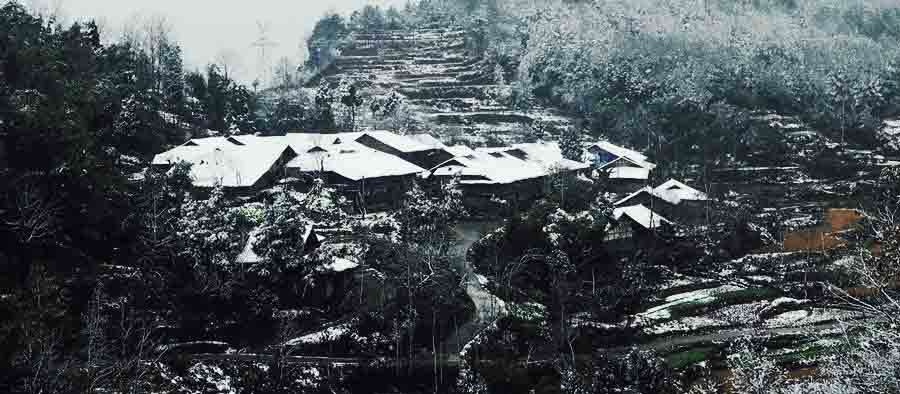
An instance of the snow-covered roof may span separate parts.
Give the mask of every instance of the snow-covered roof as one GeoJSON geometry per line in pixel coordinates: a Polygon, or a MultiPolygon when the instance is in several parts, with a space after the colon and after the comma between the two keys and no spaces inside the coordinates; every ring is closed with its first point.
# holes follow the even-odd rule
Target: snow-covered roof
{"type": "Polygon", "coordinates": [[[224,140],[204,141],[198,140],[191,141],[202,141],[196,145],[183,145],[159,154],[154,157],[153,164],[158,165],[175,164],[182,161],[191,164],[190,175],[195,186],[204,187],[212,187],[218,185],[226,187],[247,187],[253,185],[273,167],[286,150],[290,149],[288,145],[280,143],[238,145],[224,140]]]}
{"type": "Polygon", "coordinates": [[[563,158],[557,144],[531,143],[533,144],[519,144],[509,147],[497,147],[470,149],[459,149],[459,153],[466,153],[438,165],[431,170],[431,175],[444,176],[457,174],[462,176],[461,183],[476,184],[505,184],[522,180],[546,176],[556,169],[569,170],[576,170],[589,168],[588,164],[570,160],[563,158]]]}
{"type": "Polygon", "coordinates": [[[296,168],[303,172],[325,171],[334,173],[354,181],[369,178],[406,175],[422,173],[426,170],[399,157],[373,149],[355,141],[365,133],[360,132],[327,134],[317,133],[290,133],[283,136],[270,136],[266,137],[250,136],[244,136],[236,137],[241,141],[248,144],[261,143],[277,143],[288,144],[299,154],[285,166],[289,168],[296,168]]]}
{"type": "Polygon", "coordinates": [[[642,226],[647,229],[652,229],[661,227],[662,225],[671,223],[670,221],[641,204],[631,206],[615,208],[613,212],[613,216],[615,220],[619,221],[622,216],[627,216],[642,226]]]}
{"type": "Polygon", "coordinates": [[[708,200],[708,196],[702,192],[674,179],[669,179],[669,180],[658,186],[654,190],[657,194],[668,196],[667,199],[677,200],[679,202],[685,200],[691,201],[692,200],[708,200]]]}
{"type": "Polygon", "coordinates": [[[558,167],[564,169],[571,170],[586,169],[590,167],[589,164],[564,158],[561,150],[558,144],[554,142],[552,143],[531,143],[517,144],[513,145],[513,150],[518,150],[525,153],[525,160],[537,162],[547,167],[558,167]]]}
{"type": "Polygon", "coordinates": [[[688,201],[707,200],[708,196],[704,193],[674,179],[670,179],[655,188],[647,187],[642,188],[614,203],[616,206],[624,204],[643,193],[647,193],[672,204],[677,205],[682,201],[688,201]]]}
{"type": "MultiPolygon", "coordinates": [[[[262,262],[265,260],[253,251],[253,244],[256,242],[260,228],[256,227],[250,233],[244,248],[235,260],[236,263],[241,264],[253,264],[262,262]]],[[[304,230],[302,240],[305,245],[313,231],[313,224],[307,224],[304,230]]]]}
{"type": "Polygon", "coordinates": [[[623,205],[632,199],[644,193],[646,193],[650,195],[663,200],[671,204],[677,204],[681,201],[673,198],[673,196],[669,194],[657,193],[656,190],[649,186],[645,186],[630,194],[624,198],[612,204],[616,206],[623,205]]]}
{"type": "Polygon", "coordinates": [[[432,149],[447,149],[446,145],[436,138],[429,134],[413,134],[405,136],[419,143],[432,149]]]}
{"type": "Polygon", "coordinates": [[[506,184],[547,175],[546,169],[534,163],[528,162],[503,152],[476,152],[470,155],[453,158],[437,166],[431,171],[431,175],[442,176],[448,176],[459,175],[463,178],[459,181],[464,184],[506,184]]]}
{"type": "Polygon", "coordinates": [[[647,180],[649,177],[650,170],[646,168],[638,167],[614,167],[608,169],[608,174],[610,179],[624,179],[643,180],[647,180]]]}
{"type": "Polygon", "coordinates": [[[424,169],[399,157],[353,143],[357,146],[329,147],[317,153],[301,153],[287,164],[287,168],[296,168],[303,172],[314,172],[318,171],[333,172],[343,177],[354,181],[381,177],[409,175],[423,173],[424,169]]]}
{"type": "Polygon", "coordinates": [[[619,146],[605,141],[599,141],[588,146],[587,150],[601,149],[615,156],[627,158],[632,162],[639,166],[652,170],[656,167],[656,165],[647,161],[647,157],[643,154],[637,151],[619,146]]]}
{"type": "Polygon", "coordinates": [[[371,131],[367,132],[364,132],[358,137],[353,140],[356,140],[368,136],[386,145],[405,153],[416,152],[434,149],[436,148],[408,136],[404,136],[387,131],[371,131]]]}
{"type": "Polygon", "coordinates": [[[454,156],[464,156],[469,155],[475,153],[475,150],[472,149],[465,145],[453,145],[455,146],[450,146],[445,149],[454,156]]]}

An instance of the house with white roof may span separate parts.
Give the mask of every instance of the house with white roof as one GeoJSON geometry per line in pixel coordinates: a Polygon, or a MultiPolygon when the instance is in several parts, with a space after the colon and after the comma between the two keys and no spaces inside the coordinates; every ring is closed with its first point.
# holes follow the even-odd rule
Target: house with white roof
{"type": "Polygon", "coordinates": [[[370,208],[391,207],[402,201],[402,197],[412,181],[424,173],[425,169],[396,156],[378,150],[372,149],[353,140],[336,135],[312,145],[305,145],[298,156],[286,164],[286,173],[290,176],[301,178],[312,176],[323,179],[356,202],[370,208]]]}
{"type": "Polygon", "coordinates": [[[664,231],[674,223],[653,210],[641,204],[622,206],[614,209],[611,222],[608,226],[605,240],[608,242],[614,242],[627,244],[632,242],[636,246],[646,245],[653,242],[656,238],[658,231],[664,231]]]}
{"type": "Polygon", "coordinates": [[[706,203],[709,199],[708,195],[677,180],[671,179],[655,187],[644,187],[615,202],[614,206],[619,207],[630,206],[641,204],[670,217],[677,218],[679,222],[686,224],[696,222],[700,218],[706,203]]]}
{"type": "Polygon", "coordinates": [[[355,141],[368,147],[377,150],[399,157],[423,168],[430,168],[452,158],[454,155],[448,151],[445,145],[432,136],[426,134],[410,135],[405,136],[387,131],[368,131],[361,134],[355,141]]]}
{"type": "Polygon", "coordinates": [[[210,188],[220,185],[234,192],[251,192],[267,187],[284,174],[284,168],[286,163],[298,155],[289,145],[282,143],[260,144],[246,144],[231,138],[214,137],[210,139],[195,139],[155,156],[152,163],[154,167],[168,169],[180,162],[190,163],[190,176],[195,187],[210,188]]]}
{"type": "Polygon", "coordinates": [[[600,141],[592,144],[587,147],[585,152],[586,160],[592,164],[598,173],[607,176],[615,191],[633,190],[637,187],[645,185],[650,176],[650,172],[655,169],[656,165],[648,161],[646,156],[639,152],[604,141],[600,141]]]}
{"type": "Polygon", "coordinates": [[[441,163],[429,169],[427,178],[437,180],[458,177],[469,205],[475,208],[486,206],[489,201],[498,199],[513,203],[530,200],[546,193],[547,179],[549,175],[560,172],[573,174],[589,169],[588,164],[565,159],[556,144],[534,144],[520,144],[507,147],[464,149],[456,147],[451,149],[464,154],[441,163]]]}

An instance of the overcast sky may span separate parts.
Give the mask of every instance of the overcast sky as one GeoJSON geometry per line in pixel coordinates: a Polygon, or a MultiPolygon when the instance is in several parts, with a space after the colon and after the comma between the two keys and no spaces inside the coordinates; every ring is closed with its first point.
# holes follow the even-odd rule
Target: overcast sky
{"type": "Polygon", "coordinates": [[[123,25],[134,20],[135,15],[163,15],[172,23],[176,40],[182,45],[186,68],[198,68],[212,62],[221,51],[231,51],[237,78],[249,83],[260,73],[258,50],[251,45],[259,36],[258,21],[268,23],[270,27],[269,39],[277,44],[270,49],[272,62],[284,56],[297,60],[306,54],[301,45],[319,17],[331,10],[347,14],[368,4],[403,7],[407,0],[20,0],[23,4],[61,9],[61,14],[66,21],[95,18],[101,21],[113,39],[117,37],[123,25]]]}

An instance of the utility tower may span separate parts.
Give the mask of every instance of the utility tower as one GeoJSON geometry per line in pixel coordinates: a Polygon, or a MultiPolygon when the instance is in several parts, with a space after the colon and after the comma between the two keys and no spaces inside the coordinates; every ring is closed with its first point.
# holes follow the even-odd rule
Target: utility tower
{"type": "Polygon", "coordinates": [[[267,22],[257,21],[258,33],[257,39],[250,45],[257,48],[258,52],[257,78],[262,86],[266,86],[272,82],[272,69],[270,48],[277,46],[278,44],[269,38],[270,24],[267,22]]]}

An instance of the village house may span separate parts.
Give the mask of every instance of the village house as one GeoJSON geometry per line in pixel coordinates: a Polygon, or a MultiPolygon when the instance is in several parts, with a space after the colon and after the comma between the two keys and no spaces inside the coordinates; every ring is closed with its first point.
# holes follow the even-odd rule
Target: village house
{"type": "Polygon", "coordinates": [[[302,179],[321,178],[361,206],[374,209],[395,207],[408,187],[425,169],[406,160],[402,157],[436,158],[429,151],[440,151],[447,157],[451,156],[435,138],[423,135],[414,137],[402,136],[387,132],[325,133],[291,133],[279,136],[262,136],[246,135],[192,139],[187,143],[155,156],[153,164],[166,169],[181,161],[191,164],[191,176],[196,187],[209,187],[220,185],[237,194],[246,194],[265,189],[280,179],[302,179]],[[376,137],[390,145],[403,147],[409,153],[401,156],[372,148],[356,140],[373,141],[376,137]]]}
{"type": "Polygon", "coordinates": [[[190,164],[190,176],[196,188],[210,188],[220,185],[235,194],[247,194],[261,190],[273,184],[284,175],[285,165],[298,155],[293,148],[283,143],[247,144],[233,138],[214,137],[207,139],[193,139],[182,145],[154,156],[152,166],[162,170],[168,170],[177,163],[184,162],[190,164]]]}
{"type": "Polygon", "coordinates": [[[426,170],[399,157],[369,148],[354,141],[343,142],[337,137],[330,143],[319,143],[305,147],[301,154],[287,164],[287,175],[295,177],[310,176],[323,179],[328,184],[355,201],[360,207],[371,208],[396,208],[412,181],[426,170]]]}
{"type": "Polygon", "coordinates": [[[617,207],[632,206],[636,204],[640,204],[675,220],[682,224],[697,224],[702,222],[706,206],[709,198],[706,194],[679,181],[671,179],[655,187],[644,187],[613,203],[617,207]]]}
{"type": "Polygon", "coordinates": [[[612,192],[621,193],[633,190],[646,185],[652,170],[656,168],[655,164],[648,162],[646,156],[639,152],[604,141],[600,141],[589,145],[586,149],[585,157],[587,162],[591,163],[599,175],[605,175],[609,180],[609,184],[612,192]]]}
{"type": "Polygon", "coordinates": [[[612,220],[608,226],[605,240],[609,248],[613,250],[650,248],[656,244],[658,232],[667,230],[674,223],[642,204],[617,207],[613,210],[612,220]]]}
{"type": "Polygon", "coordinates": [[[432,136],[425,134],[403,136],[387,131],[372,131],[362,133],[353,140],[363,145],[376,150],[399,157],[416,165],[423,168],[431,168],[447,160],[451,159],[454,155],[446,150],[446,146],[432,136]]]}
{"type": "Polygon", "coordinates": [[[575,175],[588,169],[588,164],[570,160],[563,158],[557,144],[515,144],[509,147],[471,149],[458,147],[450,148],[454,151],[465,154],[440,163],[428,170],[427,179],[442,181],[457,176],[467,205],[476,211],[489,209],[499,203],[504,203],[514,207],[521,203],[534,200],[547,193],[548,184],[546,180],[550,175],[565,174],[575,175]]]}

